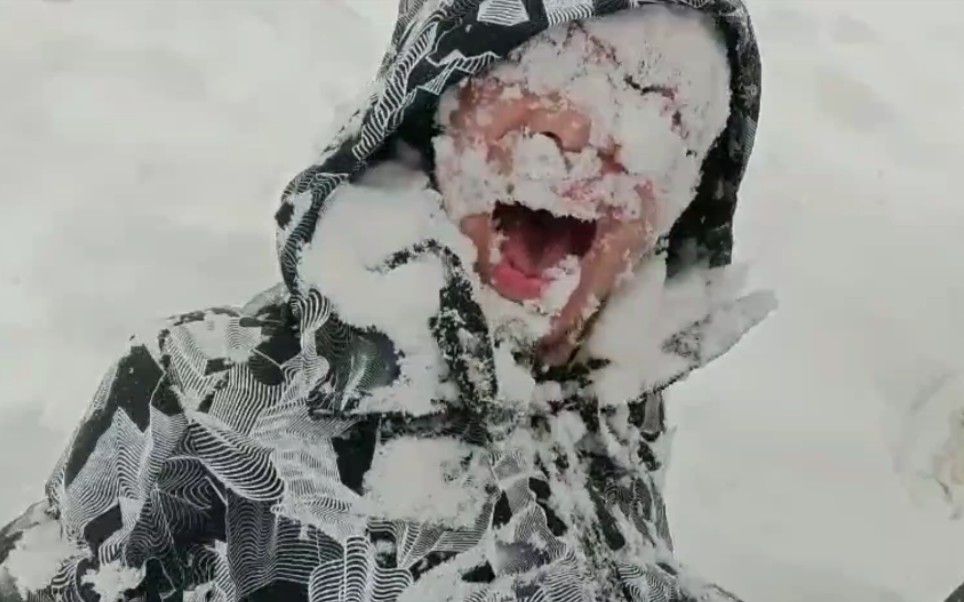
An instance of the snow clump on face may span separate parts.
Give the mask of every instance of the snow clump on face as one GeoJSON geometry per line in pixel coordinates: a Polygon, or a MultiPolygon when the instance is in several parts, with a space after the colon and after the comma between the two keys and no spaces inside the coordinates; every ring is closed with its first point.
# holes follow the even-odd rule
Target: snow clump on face
{"type": "MultiPolygon", "coordinates": [[[[693,198],[706,152],[724,128],[729,110],[729,67],[720,35],[709,20],[691,11],[651,6],[552,28],[530,40],[481,77],[446,92],[439,105],[438,120],[444,131],[435,141],[440,184],[449,216],[456,221],[467,215],[491,212],[496,202],[520,202],[533,209],[545,209],[555,214],[594,220],[609,207],[628,218],[638,217],[640,185],[651,187],[658,206],[656,232],[664,235],[693,198]],[[497,142],[512,158],[511,169],[491,160],[490,148],[476,140],[466,141],[451,117],[460,108],[465,86],[479,85],[481,81],[496,82],[502,88],[498,98],[473,110],[490,112],[495,105],[529,97],[548,110],[573,109],[590,120],[589,145],[576,151],[561,150],[554,139],[522,128],[508,131],[497,142]],[[610,159],[620,166],[619,172],[603,171],[601,157],[610,159]]],[[[485,124],[491,115],[477,114],[476,124],[485,124]]]]}

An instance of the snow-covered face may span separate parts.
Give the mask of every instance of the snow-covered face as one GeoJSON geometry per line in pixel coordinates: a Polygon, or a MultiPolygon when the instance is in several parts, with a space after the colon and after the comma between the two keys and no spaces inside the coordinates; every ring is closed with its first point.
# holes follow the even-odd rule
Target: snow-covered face
{"type": "MultiPolygon", "coordinates": [[[[615,106],[646,104],[607,46],[579,27],[570,27],[564,37],[525,48],[516,60],[472,80],[444,99],[440,112],[444,133],[436,141],[438,182],[447,211],[478,250],[475,268],[484,283],[506,298],[552,316],[552,328],[541,342],[545,358],[552,364],[566,361],[597,309],[654,243],[658,211],[648,155],[642,161],[648,169],[640,169],[640,155],[647,155],[646,148],[618,132],[624,112],[615,111],[615,106]],[[532,81],[531,65],[548,46],[552,48],[552,80],[532,81]]],[[[657,102],[668,103],[671,95],[657,94],[657,102]]],[[[652,112],[664,116],[665,107],[652,112]]],[[[666,128],[672,127],[671,111],[666,128]]]]}

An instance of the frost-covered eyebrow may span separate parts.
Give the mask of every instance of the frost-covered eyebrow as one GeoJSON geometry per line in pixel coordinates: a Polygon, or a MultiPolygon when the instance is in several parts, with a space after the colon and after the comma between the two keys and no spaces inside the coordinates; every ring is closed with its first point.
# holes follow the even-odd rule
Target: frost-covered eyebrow
{"type": "Polygon", "coordinates": [[[637,81],[636,81],[630,74],[624,74],[624,82],[631,88],[643,94],[656,93],[660,94],[670,99],[675,99],[675,92],[670,86],[652,85],[644,86],[637,81]]]}
{"type": "Polygon", "coordinates": [[[617,58],[615,49],[611,46],[595,36],[586,29],[583,23],[578,21],[570,24],[570,28],[567,37],[568,42],[574,30],[581,32],[592,45],[599,54],[610,59],[616,68],[623,73],[623,81],[631,88],[642,94],[656,93],[660,94],[669,99],[675,99],[676,95],[675,90],[668,86],[658,85],[644,85],[637,81],[630,73],[626,72],[622,64],[617,58]]]}
{"type": "MultiPolygon", "coordinates": [[[[676,91],[671,87],[667,86],[655,85],[643,86],[629,75],[624,75],[624,82],[631,88],[637,91],[642,95],[653,93],[654,94],[659,94],[673,102],[676,98],[676,91]]],[[[673,125],[678,128],[682,127],[682,112],[677,108],[673,111],[672,119],[673,125]]],[[[688,155],[693,153],[693,151],[688,151],[688,155]]]]}

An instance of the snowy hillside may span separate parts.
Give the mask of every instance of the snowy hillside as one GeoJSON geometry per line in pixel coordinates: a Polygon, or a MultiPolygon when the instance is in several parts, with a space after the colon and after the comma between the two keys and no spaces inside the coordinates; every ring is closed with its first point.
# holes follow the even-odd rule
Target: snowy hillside
{"type": "MultiPolygon", "coordinates": [[[[670,403],[677,428],[668,500],[681,558],[752,601],[938,602],[964,578],[964,522],[950,520],[947,504],[924,504],[936,488],[897,473],[911,404],[921,400],[964,400],[964,359],[959,344],[964,328],[964,204],[957,181],[964,156],[964,4],[949,0],[751,0],[764,60],[765,88],[761,129],[738,216],[738,256],[752,263],[757,283],[777,289],[782,309],[733,353],[675,389],[670,403]]],[[[0,384],[0,523],[40,496],[43,480],[104,370],[135,326],[162,315],[222,303],[238,303],[276,281],[272,215],[281,187],[312,156],[337,105],[351,98],[375,67],[394,17],[392,0],[71,1],[0,1],[0,384]]]]}

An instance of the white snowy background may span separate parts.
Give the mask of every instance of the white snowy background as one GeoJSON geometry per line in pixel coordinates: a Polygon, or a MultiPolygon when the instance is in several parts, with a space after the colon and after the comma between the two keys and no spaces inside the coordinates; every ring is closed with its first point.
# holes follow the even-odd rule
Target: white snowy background
{"type": "MultiPolygon", "coordinates": [[[[739,258],[754,263],[756,282],[777,289],[782,309],[732,354],[674,390],[671,409],[678,428],[667,491],[679,555],[704,573],[752,601],[938,602],[964,578],[964,523],[950,520],[945,507],[919,504],[895,469],[894,437],[900,434],[901,412],[946,376],[964,370],[960,342],[964,329],[964,206],[959,183],[964,157],[964,3],[946,0],[751,0],[765,64],[765,99],[758,145],[742,196],[737,229],[739,258]]],[[[235,303],[276,282],[272,214],[281,189],[321,144],[335,105],[351,98],[375,68],[394,17],[392,0],[70,0],[0,0],[0,523],[40,496],[40,486],[106,367],[134,328],[156,317],[217,304],[235,303]]],[[[943,392],[944,397],[964,396],[963,388],[943,392]]]]}

